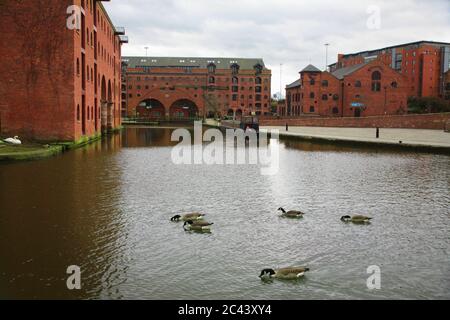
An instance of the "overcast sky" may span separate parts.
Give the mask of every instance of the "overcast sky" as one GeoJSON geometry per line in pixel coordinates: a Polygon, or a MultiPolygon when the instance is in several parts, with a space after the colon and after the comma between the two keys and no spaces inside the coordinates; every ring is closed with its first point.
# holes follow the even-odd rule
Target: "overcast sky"
{"type": "Polygon", "coordinates": [[[338,53],[349,53],[422,40],[450,42],[450,0],[236,0],[113,0],[109,2],[103,2],[116,26],[125,26],[130,42],[123,47],[123,55],[145,55],[145,46],[149,47],[148,56],[179,56],[263,58],[267,66],[273,73],[272,94],[280,91],[280,64],[283,64],[281,82],[283,87],[299,78],[298,72],[310,62],[321,69],[325,68],[326,57],[324,44],[329,43],[328,63],[336,62],[338,53]]]}

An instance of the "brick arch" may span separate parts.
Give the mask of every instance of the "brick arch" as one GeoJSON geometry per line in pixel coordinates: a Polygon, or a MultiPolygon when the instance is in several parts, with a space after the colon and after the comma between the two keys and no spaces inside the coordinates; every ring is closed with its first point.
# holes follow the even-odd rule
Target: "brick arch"
{"type": "Polygon", "coordinates": [[[101,79],[101,91],[100,108],[99,112],[100,116],[101,130],[103,133],[107,131],[108,127],[108,94],[107,90],[108,90],[105,76],[103,75],[101,79]]]}
{"type": "Polygon", "coordinates": [[[169,90],[171,89],[164,90],[160,90],[160,87],[141,90],[141,97],[134,97],[129,103],[130,107],[136,109],[140,102],[147,99],[154,99],[160,101],[163,105],[165,109],[166,116],[170,116],[170,107],[176,102],[183,99],[192,101],[197,106],[198,110],[198,115],[202,117],[204,110],[204,101],[202,93],[199,91],[191,92],[188,90],[181,89],[169,90]],[[197,97],[194,95],[197,94],[197,97]]]}
{"type": "Polygon", "coordinates": [[[185,119],[197,117],[199,116],[199,109],[196,103],[193,101],[189,99],[180,99],[172,103],[169,110],[170,118],[173,119],[185,119]]]}
{"type": "Polygon", "coordinates": [[[139,118],[152,119],[161,119],[165,117],[166,112],[166,108],[162,102],[156,99],[150,98],[149,98],[142,100],[136,107],[136,111],[139,116],[139,118]]]}

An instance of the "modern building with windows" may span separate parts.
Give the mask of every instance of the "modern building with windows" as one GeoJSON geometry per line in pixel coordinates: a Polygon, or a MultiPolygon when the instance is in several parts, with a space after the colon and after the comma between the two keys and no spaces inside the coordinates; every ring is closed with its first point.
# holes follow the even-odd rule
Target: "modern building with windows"
{"type": "Polygon", "coordinates": [[[23,139],[49,141],[76,141],[82,138],[92,137],[121,126],[120,98],[121,78],[121,45],[127,42],[124,29],[114,26],[101,1],[89,0],[53,0],[21,1],[5,0],[0,3],[0,26],[3,31],[0,52],[3,60],[0,69],[2,80],[0,84],[0,132],[1,136],[18,135],[23,139]]]}
{"type": "Polygon", "coordinates": [[[124,81],[122,85],[122,110],[124,116],[158,120],[166,119],[175,120],[184,120],[201,117],[255,115],[269,114],[270,110],[271,82],[271,71],[266,68],[262,59],[229,58],[169,57],[123,57],[122,61],[124,76],[124,81]]]}

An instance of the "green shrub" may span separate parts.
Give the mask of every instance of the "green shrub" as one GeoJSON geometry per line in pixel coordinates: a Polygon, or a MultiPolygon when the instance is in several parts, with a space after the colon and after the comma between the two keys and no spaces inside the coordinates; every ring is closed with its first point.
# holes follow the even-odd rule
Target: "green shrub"
{"type": "Polygon", "coordinates": [[[425,97],[421,98],[411,97],[408,100],[408,113],[420,114],[429,113],[433,113],[450,112],[450,101],[434,97],[425,97]]]}

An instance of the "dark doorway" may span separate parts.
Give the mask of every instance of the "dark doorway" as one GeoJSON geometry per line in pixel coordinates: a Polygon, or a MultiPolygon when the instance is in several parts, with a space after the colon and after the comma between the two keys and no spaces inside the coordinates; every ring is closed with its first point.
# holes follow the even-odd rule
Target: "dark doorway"
{"type": "Polygon", "coordinates": [[[84,95],[83,94],[82,101],[82,131],[82,135],[86,135],[86,101],[85,101],[86,99],[84,95]]]}
{"type": "Polygon", "coordinates": [[[94,104],[94,116],[95,130],[97,133],[98,129],[98,105],[97,107],[98,103],[97,99],[96,97],[94,104]]]}
{"type": "Polygon", "coordinates": [[[361,110],[359,108],[355,108],[354,115],[356,117],[361,117],[361,110]]]}

